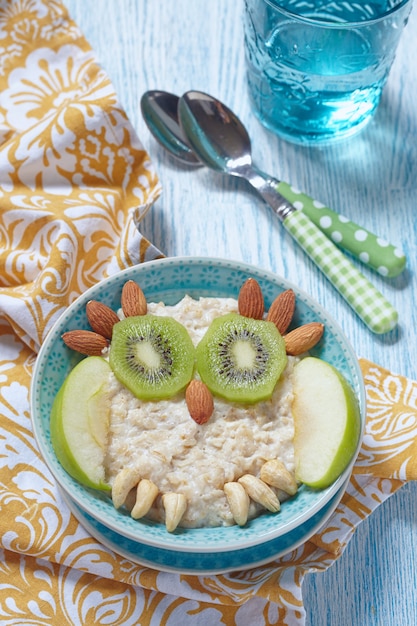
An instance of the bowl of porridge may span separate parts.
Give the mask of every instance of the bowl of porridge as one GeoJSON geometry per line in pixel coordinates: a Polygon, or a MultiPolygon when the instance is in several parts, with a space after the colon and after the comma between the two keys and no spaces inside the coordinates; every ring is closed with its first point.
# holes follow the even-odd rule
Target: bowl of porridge
{"type": "Polygon", "coordinates": [[[127,269],[91,288],[74,302],[59,319],[44,342],[35,365],[31,394],[32,416],[36,438],[42,454],[73,514],[90,533],[104,544],[137,562],[164,570],[195,573],[222,572],[260,564],[286,553],[305,541],[328,519],[343,495],[359,448],[365,420],[365,393],[359,364],[351,346],[338,325],[321,306],[295,286],[270,272],[229,260],[187,257],[157,260],[127,269]],[[103,303],[123,318],[121,303],[123,286],[130,280],[138,284],[145,294],[149,313],[155,317],[172,317],[184,327],[191,342],[197,347],[216,319],[238,314],[237,298],[242,285],[249,278],[254,278],[261,288],[267,312],[278,294],[291,289],[295,295],[295,309],[289,330],[308,324],[323,324],[325,331],[308,353],[334,366],[348,382],[357,400],[361,418],[361,430],[355,453],[338,477],[324,488],[313,488],[299,483],[295,489],[273,484],[258,499],[259,484],[267,459],[277,459],[294,483],[294,427],[291,410],[293,369],[302,356],[287,355],[284,369],[270,399],[247,403],[232,402],[214,395],[213,415],[204,423],[191,419],[183,391],[157,400],[139,401],[127,386],[111,372],[106,389],[110,418],[104,461],[105,478],[112,490],[96,489],[71,476],[57,457],[51,434],[51,414],[56,396],[71,371],[86,357],[69,348],[62,340],[63,333],[90,328],[85,307],[92,300],[103,303]],[[156,495],[144,514],[134,515],[139,499],[135,502],[133,494],[141,481],[157,486],[156,495]],[[173,507],[179,518],[170,529],[164,494],[175,495],[173,507]],[[242,484],[250,495],[243,523],[239,518],[242,484]],[[225,485],[232,484],[231,493],[227,498],[225,485]],[[115,504],[116,493],[122,493],[120,502],[115,504]]]}

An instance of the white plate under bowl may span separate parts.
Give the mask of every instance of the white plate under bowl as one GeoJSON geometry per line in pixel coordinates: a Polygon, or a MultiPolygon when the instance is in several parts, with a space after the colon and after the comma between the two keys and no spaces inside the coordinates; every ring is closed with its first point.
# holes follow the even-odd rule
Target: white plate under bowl
{"type": "Polygon", "coordinates": [[[167,572],[192,575],[212,575],[223,574],[237,570],[244,570],[264,565],[289,553],[307,541],[323,527],[337,507],[344,494],[349,480],[344,484],[322,508],[306,521],[287,533],[258,545],[226,552],[182,552],[148,545],[120,535],[99,522],[93,517],[78,507],[66,493],[64,496],[71,511],[78,520],[91,535],[109,549],[139,565],[167,572]]]}
{"type": "Polygon", "coordinates": [[[302,485],[296,496],[283,503],[279,514],[263,514],[242,528],[238,526],[204,529],[178,529],[173,533],[167,532],[164,525],[145,520],[133,520],[127,512],[114,508],[108,495],[86,488],[68,475],[57,460],[50,440],[50,414],[53,401],[65,378],[81,357],[66,347],[60,337],[65,330],[89,328],[86,313],[86,303],[91,299],[99,300],[116,310],[120,307],[120,298],[123,285],[129,278],[139,283],[149,301],[162,301],[168,304],[175,304],[186,294],[196,298],[204,296],[237,297],[241,285],[249,277],[254,277],[261,285],[267,309],[278,293],[291,287],[296,295],[296,309],[293,326],[319,320],[325,324],[324,337],[311,352],[335,366],[350,383],[358,399],[362,422],[362,437],[365,421],[365,391],[360,366],[352,347],[339,326],[320,305],[294,285],[270,272],[243,263],[214,258],[185,257],[162,259],[135,266],[110,277],[86,291],[65,311],[52,328],[41,348],[35,366],[31,390],[31,406],[34,431],[40,450],[50,470],[61,487],[83,512],[119,535],[145,545],[172,551],[204,553],[236,551],[269,542],[305,524],[339,492],[349,476],[360,446],[360,441],[350,464],[339,478],[329,487],[323,490],[314,490],[302,485]]]}

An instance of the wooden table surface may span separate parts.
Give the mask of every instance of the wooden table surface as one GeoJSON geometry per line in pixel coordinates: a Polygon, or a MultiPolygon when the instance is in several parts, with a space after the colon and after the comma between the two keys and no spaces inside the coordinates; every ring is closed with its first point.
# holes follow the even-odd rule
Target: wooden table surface
{"type": "MultiPolygon", "coordinates": [[[[110,77],[121,102],[152,159],[163,187],[163,194],[143,222],[142,232],[167,255],[223,257],[243,261],[271,270],[298,285],[319,301],[338,320],[359,355],[415,380],[417,376],[417,290],[415,285],[417,213],[417,81],[416,44],[417,10],[413,10],[375,118],[358,136],[333,146],[317,148],[302,147],[285,142],[261,127],[250,108],[246,89],[242,26],[243,0],[106,0],[66,0],[66,5],[110,77]],[[142,93],[149,89],[162,89],[180,94],[190,89],[199,89],[217,96],[239,115],[252,137],[254,162],[269,173],[292,184],[404,249],[408,259],[408,269],[397,279],[384,279],[368,269],[363,271],[398,309],[401,323],[391,334],[377,337],[370,332],[282,228],[276,218],[248,188],[246,182],[209,171],[180,166],[156,144],[142,120],[139,103],[142,93]]],[[[308,626],[417,626],[417,484],[409,482],[359,527],[341,558],[327,572],[307,575],[303,588],[308,626]]]]}

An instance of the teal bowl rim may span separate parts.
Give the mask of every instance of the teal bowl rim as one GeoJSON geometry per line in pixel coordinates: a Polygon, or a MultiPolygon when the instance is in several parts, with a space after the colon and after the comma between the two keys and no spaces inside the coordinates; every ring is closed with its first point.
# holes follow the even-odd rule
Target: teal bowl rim
{"type": "Polygon", "coordinates": [[[238,570],[240,571],[263,566],[274,560],[285,556],[306,542],[324,526],[339,505],[349,484],[348,478],[342,486],[323,507],[302,524],[285,534],[264,542],[260,545],[254,545],[228,552],[215,551],[205,552],[181,552],[148,545],[124,537],[103,525],[86,512],[80,509],[74,501],[64,492],[63,497],[71,511],[89,533],[106,547],[140,566],[156,568],[161,571],[186,575],[218,575],[238,570]]]}
{"type": "Polygon", "coordinates": [[[296,528],[325,505],[340,488],[350,474],[360,448],[365,424],[366,409],[365,390],[360,365],[351,345],[338,324],[325,310],[306,293],[293,284],[270,271],[248,264],[226,259],[205,257],[170,257],[144,263],[121,271],[96,284],[81,295],[62,313],[49,332],[40,350],[35,364],[31,388],[31,403],[34,434],[46,464],[59,485],[87,514],[93,515],[107,527],[129,538],[151,545],[179,551],[230,551],[271,540],[296,528]],[[133,520],[128,513],[115,510],[108,495],[86,488],[69,476],[58,462],[51,445],[49,427],[49,414],[53,399],[64,377],[81,357],[63,346],[61,338],[62,332],[75,328],[88,328],[85,313],[85,305],[91,298],[100,299],[116,309],[120,306],[120,294],[123,283],[130,279],[139,281],[147,298],[174,304],[185,292],[194,297],[214,295],[236,297],[243,280],[250,276],[256,278],[263,288],[266,309],[280,291],[290,288],[296,293],[297,304],[294,325],[311,321],[323,321],[325,325],[324,338],[312,353],[336,365],[352,385],[358,398],[362,422],[362,428],[357,448],[349,466],[330,487],[320,491],[312,490],[303,485],[295,498],[284,502],[279,515],[265,514],[251,521],[243,528],[236,526],[208,529],[178,529],[173,533],[168,533],[163,525],[145,520],[133,520]],[[54,363],[53,371],[49,368],[51,357],[54,363]]]}

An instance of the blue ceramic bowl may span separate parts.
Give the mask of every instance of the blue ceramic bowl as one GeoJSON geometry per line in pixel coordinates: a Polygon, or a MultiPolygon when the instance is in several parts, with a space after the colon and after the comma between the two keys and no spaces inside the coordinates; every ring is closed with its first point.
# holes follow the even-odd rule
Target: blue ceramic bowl
{"type": "Polygon", "coordinates": [[[280,291],[292,288],[296,295],[296,310],[293,326],[319,320],[325,324],[324,338],[311,352],[332,364],[342,372],[356,393],[360,407],[363,431],[365,420],[365,392],[359,363],[351,346],[338,325],[323,308],[295,286],[272,273],[241,263],[220,259],[187,257],[157,260],[127,269],[94,286],[77,299],[57,321],[45,340],[36,362],[31,391],[32,416],[35,434],[41,453],[60,487],[83,514],[120,536],[150,547],[182,553],[178,558],[186,564],[189,553],[223,553],[226,560],[228,552],[237,552],[272,541],[309,523],[341,490],[350,474],[356,455],[341,476],[329,487],[323,490],[312,490],[303,485],[295,497],[284,503],[279,514],[266,513],[251,521],[243,529],[237,526],[209,529],[178,529],[173,533],[167,532],[164,525],[144,520],[133,520],[129,514],[114,509],[109,496],[84,487],[68,475],[57,460],[50,440],[50,412],[54,398],[65,378],[80,357],[63,344],[61,336],[64,331],[89,327],[86,315],[86,303],[91,299],[100,300],[115,310],[119,309],[122,286],[130,278],[140,284],[148,301],[163,301],[167,304],[174,304],[186,294],[194,297],[205,296],[237,297],[241,285],[249,277],[255,277],[262,288],[267,309],[280,291]]]}

